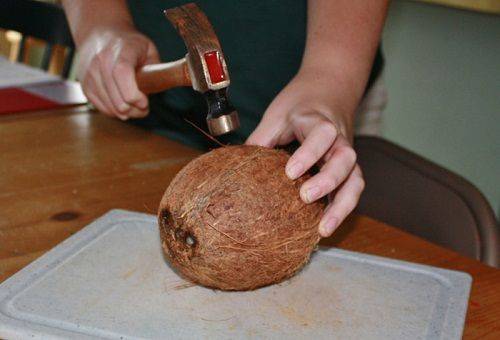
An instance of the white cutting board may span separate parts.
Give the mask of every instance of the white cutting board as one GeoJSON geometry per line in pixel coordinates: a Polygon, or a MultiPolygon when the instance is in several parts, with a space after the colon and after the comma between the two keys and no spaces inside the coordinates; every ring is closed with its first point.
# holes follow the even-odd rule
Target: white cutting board
{"type": "Polygon", "coordinates": [[[162,254],[155,216],[118,210],[114,210],[94,222],[0,285],[0,338],[14,339],[99,338],[122,339],[208,339],[262,338],[275,339],[292,338],[303,339],[461,339],[471,281],[468,274],[398,261],[335,249],[323,249],[315,253],[310,263],[299,275],[284,283],[249,292],[223,292],[190,285],[181,279],[165,264],[162,254]]]}

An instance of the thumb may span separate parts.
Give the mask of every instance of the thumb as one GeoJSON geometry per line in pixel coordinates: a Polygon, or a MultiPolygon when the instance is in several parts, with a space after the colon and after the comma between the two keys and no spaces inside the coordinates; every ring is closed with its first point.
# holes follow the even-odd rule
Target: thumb
{"type": "Polygon", "coordinates": [[[245,143],[251,145],[258,145],[266,147],[273,147],[279,143],[284,124],[283,123],[281,118],[276,115],[271,115],[266,112],[261,121],[256,128],[248,138],[245,143]]]}
{"type": "Polygon", "coordinates": [[[147,50],[147,56],[145,61],[144,64],[153,64],[160,63],[160,58],[159,53],[154,43],[150,42],[149,42],[147,50]]]}
{"type": "Polygon", "coordinates": [[[279,144],[287,143],[294,136],[286,136],[284,135],[287,128],[287,123],[286,114],[288,110],[286,103],[279,99],[279,95],[269,106],[264,114],[262,119],[256,128],[246,141],[245,144],[254,145],[258,145],[266,147],[273,147],[279,144]]]}

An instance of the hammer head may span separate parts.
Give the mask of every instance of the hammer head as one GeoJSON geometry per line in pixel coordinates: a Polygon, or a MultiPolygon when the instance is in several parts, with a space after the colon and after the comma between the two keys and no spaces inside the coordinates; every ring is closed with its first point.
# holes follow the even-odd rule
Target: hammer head
{"type": "Polygon", "coordinates": [[[207,121],[208,128],[211,135],[216,136],[224,134],[238,129],[240,125],[238,113],[229,102],[226,93],[226,88],[213,91],[211,90],[204,93],[208,108],[207,121]]]}
{"type": "Polygon", "coordinates": [[[190,3],[182,6],[166,10],[165,15],[174,26],[184,41],[188,52],[186,56],[189,74],[193,89],[203,94],[208,104],[207,123],[210,133],[215,136],[220,135],[236,130],[239,126],[238,114],[230,104],[226,94],[230,81],[226,63],[219,41],[207,17],[195,4],[190,3]]]}

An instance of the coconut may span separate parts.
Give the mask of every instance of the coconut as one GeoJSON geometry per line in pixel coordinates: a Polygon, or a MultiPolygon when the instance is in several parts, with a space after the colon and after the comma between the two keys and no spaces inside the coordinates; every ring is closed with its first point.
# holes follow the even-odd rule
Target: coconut
{"type": "Polygon", "coordinates": [[[223,290],[249,290],[282,281],[292,276],[306,263],[320,238],[317,229],[324,206],[322,202],[306,204],[299,197],[299,187],[311,176],[307,174],[294,181],[287,177],[284,170],[289,157],[285,151],[255,146],[240,145],[218,148],[199,157],[187,164],[176,176],[167,189],[160,204],[158,216],[163,250],[170,264],[184,277],[198,284],[223,290]]]}

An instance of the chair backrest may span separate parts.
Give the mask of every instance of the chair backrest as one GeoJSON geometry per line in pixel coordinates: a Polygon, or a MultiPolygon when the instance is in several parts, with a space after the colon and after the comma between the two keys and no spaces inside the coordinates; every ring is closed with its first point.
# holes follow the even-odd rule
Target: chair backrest
{"type": "Polygon", "coordinates": [[[356,212],[404,229],[409,232],[495,267],[500,267],[500,233],[494,213],[484,196],[469,182],[461,177],[392,143],[376,137],[358,137],[355,141],[355,148],[358,154],[358,159],[366,181],[366,188],[356,212]]]}
{"type": "Polygon", "coordinates": [[[54,45],[60,45],[68,48],[62,73],[63,77],[67,77],[69,73],[74,54],[74,45],[68,24],[63,10],[60,5],[33,0],[0,0],[0,27],[5,29],[12,30],[19,32],[23,35],[21,42],[21,47],[18,56],[18,61],[23,61],[25,50],[25,38],[28,36],[43,40],[47,43],[42,59],[41,68],[47,70],[49,65],[53,50],[54,45]]]}

